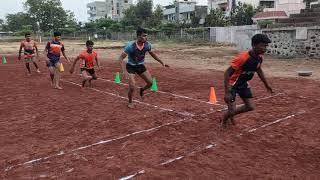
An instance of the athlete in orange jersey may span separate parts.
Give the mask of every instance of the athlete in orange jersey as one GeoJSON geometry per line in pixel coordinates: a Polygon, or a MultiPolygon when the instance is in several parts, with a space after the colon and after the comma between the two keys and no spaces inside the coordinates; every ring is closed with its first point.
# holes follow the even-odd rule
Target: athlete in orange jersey
{"type": "Polygon", "coordinates": [[[226,127],[229,118],[234,125],[234,121],[233,117],[237,114],[243,113],[254,110],[254,104],[252,100],[253,96],[250,88],[248,83],[253,77],[256,72],[264,84],[267,90],[271,93],[273,93],[272,89],[266,80],[266,79],[262,70],[261,65],[263,61],[262,56],[266,51],[267,46],[271,41],[266,35],[262,34],[257,34],[252,37],[252,50],[238,54],[232,61],[229,68],[225,71],[224,80],[225,91],[225,95],[224,99],[228,106],[228,111],[224,115],[222,122],[223,127],[226,127]],[[235,101],[237,93],[243,101],[244,105],[237,107],[235,101]]]}
{"type": "MultiPolygon", "coordinates": [[[[28,74],[30,77],[31,73],[30,67],[29,63],[33,63],[36,69],[36,72],[39,73],[41,73],[40,72],[39,68],[37,64],[34,60],[35,54],[35,50],[37,54],[37,57],[39,57],[39,51],[38,53],[37,43],[33,40],[31,39],[31,35],[30,33],[26,33],[25,36],[25,40],[22,41],[20,45],[18,59],[21,60],[21,53],[23,48],[24,50],[24,54],[25,64],[28,71],[28,74]]],[[[39,60],[40,62],[40,59],[39,60]]]]}
{"type": "Polygon", "coordinates": [[[90,88],[91,86],[91,82],[92,80],[96,80],[97,78],[94,68],[94,61],[95,59],[98,69],[100,69],[100,65],[98,59],[96,51],[93,51],[93,49],[94,43],[90,40],[89,39],[86,43],[87,50],[82,51],[79,56],[78,55],[73,64],[70,70],[71,75],[74,71],[75,65],[80,59],[80,68],[82,76],[83,76],[82,87],[84,87],[86,82],[88,81],[89,85],[90,88]]]}

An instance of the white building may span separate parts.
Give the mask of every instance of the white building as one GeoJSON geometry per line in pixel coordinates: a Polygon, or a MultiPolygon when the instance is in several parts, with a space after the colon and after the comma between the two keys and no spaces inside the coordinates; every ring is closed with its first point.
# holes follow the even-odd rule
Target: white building
{"type": "Polygon", "coordinates": [[[210,12],[212,8],[213,9],[219,9],[225,12],[229,15],[232,8],[232,5],[237,5],[239,1],[243,3],[245,3],[253,5],[254,7],[261,6],[265,7],[264,11],[283,11],[288,15],[295,13],[299,13],[301,9],[305,9],[305,3],[301,0],[208,0],[208,12],[210,12]]]}
{"type": "Polygon", "coordinates": [[[88,9],[87,12],[89,16],[88,20],[90,21],[94,21],[98,19],[103,18],[107,15],[106,4],[106,2],[102,1],[93,1],[95,2],[88,3],[87,6],[88,9]]]}
{"type": "Polygon", "coordinates": [[[265,7],[264,11],[282,11],[286,12],[287,15],[300,13],[301,8],[302,9],[305,9],[305,4],[303,0],[260,0],[260,5],[266,5],[266,9],[265,7]],[[268,5],[270,6],[267,6],[268,5]]]}
{"type": "Polygon", "coordinates": [[[125,10],[129,8],[133,3],[133,0],[106,0],[104,1],[96,1],[87,4],[88,11],[87,12],[89,15],[89,21],[94,21],[98,19],[106,17],[110,18],[114,20],[119,20],[122,18],[123,18],[125,10]]]}
{"type": "Polygon", "coordinates": [[[272,20],[288,18],[290,17],[290,14],[299,14],[301,10],[306,8],[306,6],[303,0],[260,0],[258,5],[265,7],[263,11],[264,12],[257,13],[253,18],[253,22],[257,22],[261,20],[272,20]]]}
{"type": "Polygon", "coordinates": [[[163,14],[164,16],[165,21],[176,21],[188,23],[191,23],[191,20],[192,16],[200,17],[200,24],[203,24],[204,22],[205,17],[207,14],[207,6],[200,6],[196,5],[196,1],[192,0],[176,0],[173,5],[164,6],[163,14]]]}
{"type": "Polygon", "coordinates": [[[133,0],[106,0],[107,13],[107,17],[109,17],[113,19],[114,20],[119,20],[124,17],[124,13],[126,9],[127,9],[133,4],[133,0]]]}

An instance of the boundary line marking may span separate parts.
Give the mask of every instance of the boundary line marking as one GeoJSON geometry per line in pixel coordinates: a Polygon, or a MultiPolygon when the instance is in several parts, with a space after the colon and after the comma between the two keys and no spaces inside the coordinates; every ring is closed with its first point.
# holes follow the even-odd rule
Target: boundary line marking
{"type": "MultiPolygon", "coordinates": [[[[35,163],[49,159],[67,154],[85,149],[95,146],[103,144],[107,144],[116,141],[124,139],[135,135],[153,131],[160,129],[160,128],[168,126],[182,122],[191,121],[193,116],[188,117],[190,118],[180,119],[180,120],[158,126],[151,128],[143,130],[120,136],[119,137],[100,141],[89,145],[87,145],[73,149],[69,151],[61,151],[58,153],[52,155],[31,160],[21,163],[15,165],[9,166],[4,169],[6,172],[11,170],[11,169],[35,163]]],[[[94,88],[89,88],[91,89],[98,92],[105,94],[111,95],[123,99],[128,99],[126,98],[113,93],[98,90],[94,88]]],[[[157,107],[159,106],[150,105],[147,103],[145,103],[135,100],[135,102],[143,104],[166,111],[174,112],[173,110],[162,108],[157,107]]],[[[176,161],[182,159],[188,155],[184,155],[186,156],[179,157],[174,160],[170,160],[166,161],[163,165],[171,163],[176,161]]],[[[81,85],[70,81],[62,80],[61,81],[69,83],[74,85],[81,86],[81,85]]],[[[216,146],[215,144],[210,144],[205,148],[209,147],[208,149],[212,148],[216,146]]],[[[262,98],[256,101],[258,101],[270,98],[275,96],[267,96],[269,97],[262,98]]],[[[226,108],[225,108],[215,111],[216,112],[220,112],[226,110],[226,108]]],[[[280,119],[270,125],[277,123],[284,120],[280,119]]],[[[295,116],[291,115],[292,117],[288,117],[282,119],[288,119],[294,117],[295,116]]],[[[193,154],[198,151],[192,151],[191,154],[193,154]]],[[[142,174],[142,173],[140,171],[136,174],[142,174]]],[[[269,126],[269,125],[264,125],[264,127],[269,126]]],[[[282,94],[281,92],[277,95],[282,94]]],[[[199,121],[201,120],[197,120],[195,121],[199,121]]]]}
{"type": "MultiPolygon", "coordinates": [[[[173,93],[163,91],[157,90],[159,91],[155,91],[162,94],[167,94],[171,95],[175,97],[186,99],[192,100],[195,101],[202,103],[208,104],[211,105],[221,106],[225,106],[226,105],[219,104],[215,103],[217,104],[213,104],[209,102],[197,99],[182,95],[180,95],[173,93]]],[[[114,81],[102,78],[98,78],[98,80],[102,80],[103,81],[112,83],[117,84],[119,83],[116,83],[114,81]]],[[[128,86],[128,84],[126,83],[122,83],[122,82],[120,83],[119,84],[124,86],[128,86]]]]}
{"type": "MultiPolygon", "coordinates": [[[[218,145],[214,143],[210,143],[206,145],[205,148],[199,148],[183,155],[178,156],[174,158],[169,159],[163,162],[156,165],[156,167],[158,166],[162,166],[170,164],[183,159],[186,157],[190,156],[190,155],[204,151],[208,149],[211,149],[217,146],[218,145]]],[[[281,122],[295,117],[306,113],[306,111],[302,111],[295,114],[290,115],[283,118],[281,118],[271,122],[258,127],[250,129],[251,130],[245,130],[245,132],[240,134],[236,135],[236,137],[240,137],[241,136],[245,134],[243,133],[252,133],[260,129],[265,128],[269,126],[271,126],[281,122]]],[[[120,179],[118,180],[127,180],[135,177],[139,175],[144,174],[147,172],[144,169],[139,171],[138,172],[128,176],[118,178],[120,179]]]]}
{"type": "MultiPolygon", "coordinates": [[[[132,101],[146,106],[152,107],[156,109],[160,109],[158,110],[163,111],[173,112],[180,115],[190,117],[196,116],[192,113],[188,112],[182,112],[176,111],[172,109],[164,108],[158,106],[136,100],[134,100],[132,101]]],[[[108,95],[112,96],[126,100],[128,100],[128,98],[121,96],[117,94],[112,93],[105,91],[99,90],[95,88],[88,88],[90,89],[97,92],[104,94],[108,94],[108,95]]],[[[71,81],[65,80],[61,80],[61,81],[81,87],[81,85],[77,83],[71,81]]]]}

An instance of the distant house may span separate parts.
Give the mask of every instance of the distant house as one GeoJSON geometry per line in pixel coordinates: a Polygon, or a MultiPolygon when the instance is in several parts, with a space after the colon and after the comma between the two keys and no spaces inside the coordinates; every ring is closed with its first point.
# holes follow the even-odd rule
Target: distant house
{"type": "Polygon", "coordinates": [[[110,18],[114,20],[119,20],[122,18],[123,18],[125,10],[129,8],[133,3],[133,0],[107,0],[103,1],[95,1],[87,4],[88,11],[87,12],[89,16],[89,21],[94,21],[101,18],[106,18],[104,17],[110,18]]]}
{"type": "Polygon", "coordinates": [[[13,34],[13,32],[0,32],[0,39],[2,37],[9,36],[13,34]]]}
{"type": "Polygon", "coordinates": [[[304,1],[302,0],[259,0],[259,6],[264,7],[263,12],[259,12],[252,18],[255,23],[257,23],[260,21],[264,20],[268,20],[274,22],[272,23],[277,22],[282,19],[287,19],[289,18],[291,14],[296,14],[300,13],[301,9],[304,9],[306,6],[304,1]]]}
{"type": "Polygon", "coordinates": [[[98,19],[103,18],[107,15],[106,2],[100,1],[93,1],[95,2],[88,3],[87,6],[88,9],[87,12],[89,16],[88,20],[90,21],[94,21],[98,19]]]}
{"type": "Polygon", "coordinates": [[[163,14],[164,16],[164,20],[168,22],[178,22],[183,23],[181,22],[187,23],[191,23],[192,16],[193,17],[200,17],[200,24],[203,24],[206,16],[207,14],[207,8],[209,7],[202,5],[196,5],[196,1],[192,0],[176,0],[173,5],[164,6],[163,14]]]}
{"type": "Polygon", "coordinates": [[[256,22],[263,20],[271,20],[269,21],[275,22],[279,19],[284,19],[288,18],[288,16],[285,11],[267,11],[263,12],[259,12],[256,14],[255,15],[252,19],[255,23],[256,22]]]}
{"type": "Polygon", "coordinates": [[[114,20],[120,20],[124,17],[124,13],[126,9],[127,9],[133,4],[133,0],[106,0],[107,12],[107,17],[108,17],[114,20]]]}

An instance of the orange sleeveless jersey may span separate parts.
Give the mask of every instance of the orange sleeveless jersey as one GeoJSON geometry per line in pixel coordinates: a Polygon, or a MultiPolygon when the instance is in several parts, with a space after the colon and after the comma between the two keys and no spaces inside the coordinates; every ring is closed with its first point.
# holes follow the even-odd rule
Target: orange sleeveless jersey
{"type": "Polygon", "coordinates": [[[94,51],[91,52],[93,53],[88,53],[87,50],[85,50],[81,52],[79,56],[80,58],[80,68],[91,69],[95,68],[94,67],[94,60],[96,59],[97,55],[98,54],[94,51]]]}
{"type": "Polygon", "coordinates": [[[243,53],[239,53],[232,61],[230,65],[235,71],[233,75],[231,76],[229,80],[229,84],[233,86],[233,85],[246,83],[247,81],[251,80],[254,74],[261,65],[263,60],[261,56],[260,56],[257,58],[252,57],[249,52],[241,52],[243,53]]]}

